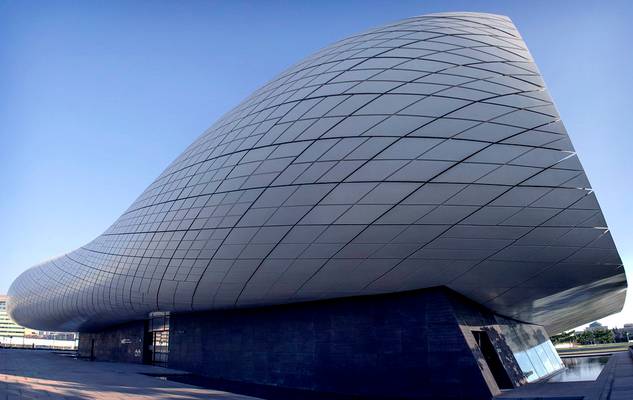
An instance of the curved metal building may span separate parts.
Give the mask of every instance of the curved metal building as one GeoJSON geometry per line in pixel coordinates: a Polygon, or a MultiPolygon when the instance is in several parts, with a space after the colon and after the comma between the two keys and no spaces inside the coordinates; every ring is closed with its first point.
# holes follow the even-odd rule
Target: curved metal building
{"type": "Polygon", "coordinates": [[[565,129],[527,47],[508,18],[491,14],[449,13],[410,18],[344,39],[322,50],[279,75],[225,115],[184,151],[140,196],[106,232],[84,247],[29,269],[10,288],[10,314],[20,324],[38,329],[92,331],[143,318],[156,311],[179,313],[239,309],[445,287],[505,318],[545,327],[551,334],[617,312],[623,304],[627,284],[622,264],[597,201],[565,129]]]}

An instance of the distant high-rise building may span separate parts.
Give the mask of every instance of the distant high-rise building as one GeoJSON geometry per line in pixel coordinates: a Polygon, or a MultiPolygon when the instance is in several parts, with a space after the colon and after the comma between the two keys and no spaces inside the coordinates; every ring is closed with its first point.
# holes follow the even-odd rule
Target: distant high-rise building
{"type": "Polygon", "coordinates": [[[596,322],[591,323],[586,329],[585,327],[585,331],[595,331],[606,330],[609,328],[607,327],[596,321],[596,322]]]}
{"type": "Polygon", "coordinates": [[[17,324],[8,316],[6,304],[7,298],[5,295],[0,295],[0,337],[23,337],[25,334],[25,328],[17,324]]]}

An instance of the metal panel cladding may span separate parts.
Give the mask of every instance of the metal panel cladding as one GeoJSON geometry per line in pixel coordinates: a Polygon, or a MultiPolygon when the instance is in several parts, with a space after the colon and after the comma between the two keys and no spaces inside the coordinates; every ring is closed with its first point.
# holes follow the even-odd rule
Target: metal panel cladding
{"type": "Polygon", "coordinates": [[[29,269],[10,288],[10,313],[22,325],[49,330],[87,330],[142,317],[153,311],[190,311],[247,307],[401,291],[444,285],[501,314],[545,326],[553,333],[621,310],[627,286],[622,264],[594,194],[530,53],[508,17],[475,13],[448,13],[413,17],[347,38],[322,50],[284,72],[226,114],[182,153],[105,233],[82,248],[29,269]]]}

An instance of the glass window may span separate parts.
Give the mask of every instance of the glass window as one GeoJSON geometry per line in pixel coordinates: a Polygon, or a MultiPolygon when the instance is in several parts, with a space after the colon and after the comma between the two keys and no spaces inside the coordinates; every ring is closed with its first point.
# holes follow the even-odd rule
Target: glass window
{"type": "Polygon", "coordinates": [[[547,373],[547,372],[544,365],[542,360],[539,355],[535,347],[529,348],[526,352],[532,363],[532,364],[535,368],[537,374],[539,378],[544,377],[547,373]]]}
{"type": "Polygon", "coordinates": [[[514,353],[515,358],[523,374],[528,382],[531,382],[536,380],[539,378],[533,365],[525,351],[521,352],[514,353]]]}

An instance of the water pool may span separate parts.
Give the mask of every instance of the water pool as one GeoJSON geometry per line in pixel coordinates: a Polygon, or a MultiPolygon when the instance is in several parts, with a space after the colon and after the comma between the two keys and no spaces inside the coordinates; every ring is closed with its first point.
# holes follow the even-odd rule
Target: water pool
{"type": "Polygon", "coordinates": [[[560,373],[555,375],[548,380],[548,382],[564,382],[587,381],[592,381],[596,379],[608,361],[610,356],[588,356],[584,357],[578,357],[562,358],[562,360],[565,365],[566,369],[560,373]]]}

